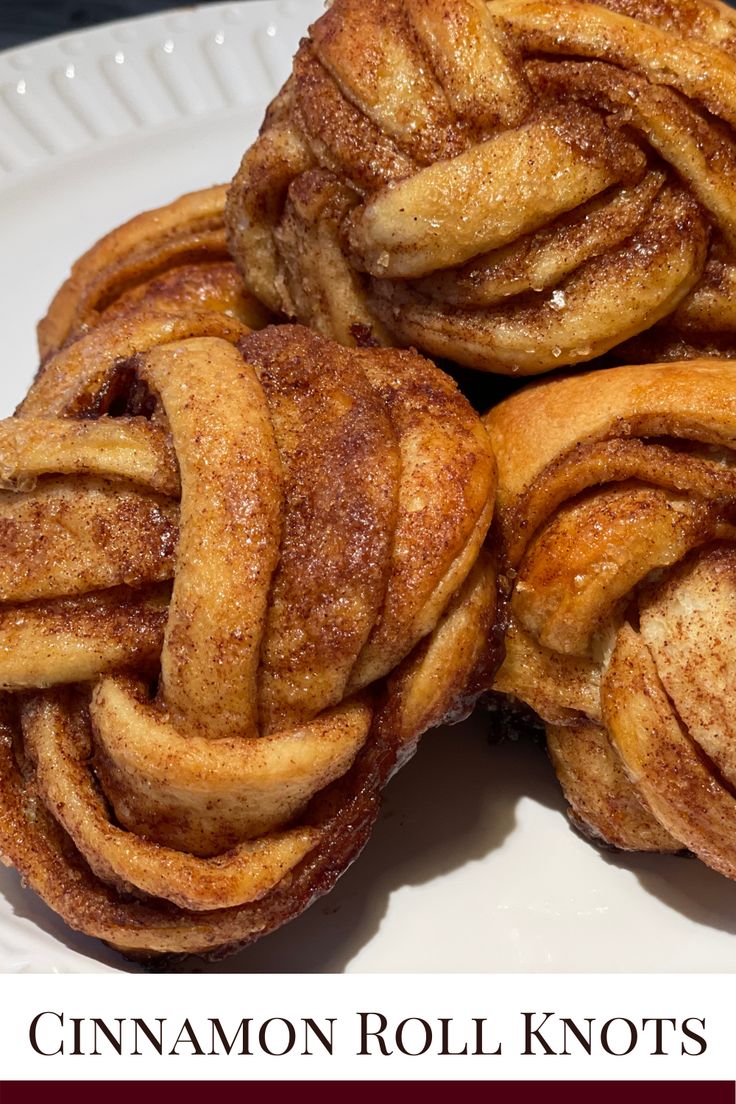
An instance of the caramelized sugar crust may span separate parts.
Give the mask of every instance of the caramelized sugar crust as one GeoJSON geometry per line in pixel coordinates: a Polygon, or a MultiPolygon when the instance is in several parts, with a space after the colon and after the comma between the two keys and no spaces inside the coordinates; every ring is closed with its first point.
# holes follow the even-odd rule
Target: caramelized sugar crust
{"type": "Polygon", "coordinates": [[[736,664],[736,364],[716,359],[616,368],[532,385],[501,404],[485,417],[499,467],[498,522],[510,615],[505,658],[495,687],[530,704],[546,722],[549,751],[576,822],[599,839],[622,849],[656,851],[690,850],[717,871],[736,878],[736,782],[734,673],[736,664]]]}
{"type": "Polygon", "coordinates": [[[483,546],[494,502],[495,464],[483,424],[449,378],[416,353],[381,349],[349,350],[296,325],[248,331],[245,293],[229,263],[212,254],[222,247],[221,189],[138,218],[107,237],[78,262],[40,329],[46,359],[18,414],[0,425],[0,853],[70,925],[134,955],[220,953],[245,945],[295,915],[330,887],[367,841],[382,788],[428,727],[466,714],[493,676],[496,571],[483,546]]]}
{"type": "Polygon", "coordinates": [[[130,307],[145,300],[148,307],[170,313],[210,310],[219,312],[255,329],[269,322],[268,312],[246,291],[227,252],[224,212],[227,188],[223,185],[188,194],[160,208],[143,212],[107,234],[74,263],[70,275],[55,296],[37,330],[41,361],[104,320],[123,317],[130,307]]]}
{"type": "Polygon", "coordinates": [[[246,153],[229,192],[226,215],[230,248],[248,288],[260,301],[344,343],[404,344],[481,370],[531,375],[593,359],[629,341],[623,356],[638,360],[694,356],[707,349],[730,357],[734,352],[736,264],[736,25],[728,8],[705,1],[604,0],[601,5],[578,0],[336,0],[302,41],[289,79],[267,112],[260,137],[246,153]]]}

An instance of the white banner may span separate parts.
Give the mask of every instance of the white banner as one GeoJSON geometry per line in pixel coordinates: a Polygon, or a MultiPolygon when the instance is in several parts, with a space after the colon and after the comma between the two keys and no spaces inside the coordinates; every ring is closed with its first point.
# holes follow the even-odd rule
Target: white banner
{"type": "Polygon", "coordinates": [[[150,974],[109,977],[94,975],[5,975],[0,982],[0,1076],[1,1080],[296,1079],[514,1079],[731,1080],[735,1077],[736,1023],[732,975],[172,975],[150,974]]]}

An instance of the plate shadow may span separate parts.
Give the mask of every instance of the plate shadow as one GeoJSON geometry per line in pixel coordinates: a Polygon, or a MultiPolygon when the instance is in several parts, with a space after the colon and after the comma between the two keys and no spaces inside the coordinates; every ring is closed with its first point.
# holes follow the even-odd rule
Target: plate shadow
{"type": "MultiPolygon", "coordinates": [[[[543,748],[531,741],[489,742],[490,717],[480,710],[466,723],[426,734],[413,761],[393,779],[385,791],[383,807],[370,842],[333,891],[291,923],[238,954],[212,964],[190,957],[173,967],[177,973],[343,972],[381,927],[392,893],[402,887],[418,886],[484,857],[502,845],[516,825],[516,806],[524,796],[558,812],[565,825],[565,801],[543,748]]],[[[600,850],[603,862],[633,872],[644,890],[698,924],[736,935],[736,885],[688,857],[618,853],[600,850]]],[[[95,940],[72,931],[30,891],[25,889],[15,872],[0,868],[0,894],[8,901],[15,915],[29,920],[77,954],[119,971],[139,972],[143,969],[95,940]]]]}

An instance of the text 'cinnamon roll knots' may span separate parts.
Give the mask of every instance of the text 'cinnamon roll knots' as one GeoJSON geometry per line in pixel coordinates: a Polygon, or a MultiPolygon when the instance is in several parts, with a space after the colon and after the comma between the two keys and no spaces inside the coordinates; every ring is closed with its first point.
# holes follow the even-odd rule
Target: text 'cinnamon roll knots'
{"type": "Polygon", "coordinates": [[[604,5],[565,0],[335,0],[296,54],[292,75],[268,111],[260,137],[247,152],[229,193],[227,219],[232,250],[248,287],[262,302],[346,343],[410,344],[470,367],[504,373],[533,374],[592,359],[666,319],[667,333],[657,331],[653,346],[734,348],[736,296],[736,25],[727,8],[701,0],[608,0],[604,5]]]}
{"type": "Polygon", "coordinates": [[[242,946],[297,914],[335,881],[365,842],[377,812],[379,791],[428,726],[464,715],[489,679],[496,590],[491,562],[481,550],[492,512],[495,466],[484,426],[447,376],[414,353],[384,350],[350,351],[294,325],[250,332],[207,290],[198,310],[174,290],[178,274],[169,268],[126,288],[133,302],[112,304],[109,258],[93,251],[75,270],[76,284],[58,297],[41,333],[51,352],[16,417],[0,423],[0,853],[69,924],[133,954],[207,952],[242,946]]]}
{"type": "Polygon", "coordinates": [[[530,704],[546,722],[549,751],[576,822],[597,837],[621,849],[665,851],[691,850],[712,868],[736,878],[736,759],[734,755],[736,656],[736,365],[729,361],[697,360],[687,363],[617,368],[533,386],[504,402],[486,417],[499,466],[499,530],[504,547],[510,614],[505,660],[497,678],[497,688],[530,704]]]}

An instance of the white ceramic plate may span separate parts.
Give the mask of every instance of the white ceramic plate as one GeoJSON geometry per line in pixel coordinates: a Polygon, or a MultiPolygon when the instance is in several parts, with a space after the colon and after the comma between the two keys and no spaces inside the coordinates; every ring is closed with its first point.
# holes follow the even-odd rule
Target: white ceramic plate
{"type": "MultiPolygon", "coordinates": [[[[568,827],[559,790],[543,753],[536,747],[488,745],[486,717],[479,713],[469,724],[427,735],[417,757],[389,787],[381,820],[366,851],[331,893],[295,922],[236,957],[211,967],[194,964],[189,968],[234,971],[625,971],[728,971],[736,968],[736,888],[692,860],[660,857],[615,857],[588,845],[568,827]]],[[[3,357],[0,372],[0,415],[9,414],[26,389],[35,367],[35,324],[74,258],[99,236],[128,217],[186,191],[231,178],[245,145],[254,137],[265,106],[285,78],[298,39],[321,10],[320,0],[256,0],[244,4],[208,6],[116,24],[51,40],[0,55],[0,219],[3,357]]],[[[0,971],[114,971],[134,968],[96,942],[71,932],[9,871],[0,870],[0,971]]]]}

